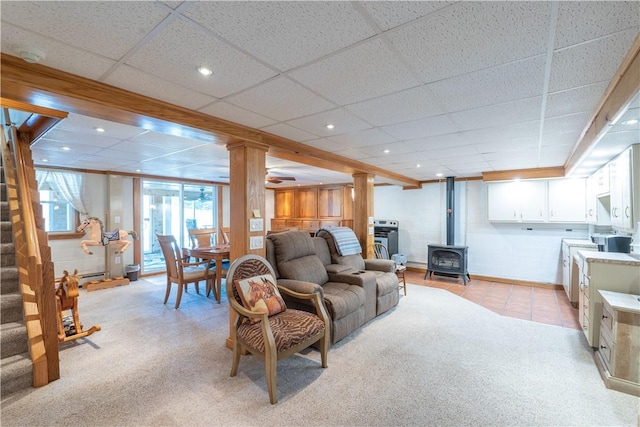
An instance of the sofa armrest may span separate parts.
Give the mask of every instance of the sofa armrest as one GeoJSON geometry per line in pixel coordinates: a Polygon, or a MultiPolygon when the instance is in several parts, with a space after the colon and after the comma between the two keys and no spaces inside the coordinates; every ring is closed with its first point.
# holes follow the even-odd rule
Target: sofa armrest
{"type": "Polygon", "coordinates": [[[338,273],[333,273],[329,274],[329,280],[333,282],[337,282],[346,283],[352,285],[357,285],[365,288],[370,287],[365,284],[372,283],[373,289],[375,289],[375,284],[376,280],[374,274],[370,272],[349,269],[349,270],[338,273]]]}
{"type": "Polygon", "coordinates": [[[348,270],[351,270],[351,267],[347,265],[339,264],[328,264],[330,265],[325,265],[325,269],[326,269],[328,274],[335,274],[344,272],[348,270]]]}
{"type": "Polygon", "coordinates": [[[315,283],[292,279],[278,279],[277,282],[278,286],[284,287],[298,293],[305,294],[309,294],[318,293],[323,298],[323,291],[321,286],[315,283]]]}
{"type": "Polygon", "coordinates": [[[370,270],[386,272],[395,272],[395,263],[393,260],[379,259],[365,259],[365,270],[370,270]]]}

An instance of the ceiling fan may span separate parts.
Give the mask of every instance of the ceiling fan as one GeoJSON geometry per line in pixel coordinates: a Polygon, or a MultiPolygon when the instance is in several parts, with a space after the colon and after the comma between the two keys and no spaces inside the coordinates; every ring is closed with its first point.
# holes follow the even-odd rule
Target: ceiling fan
{"type": "Polygon", "coordinates": [[[296,178],[292,176],[273,176],[269,175],[269,169],[267,169],[266,176],[266,181],[273,184],[279,184],[283,182],[284,181],[296,181],[296,178]]]}
{"type": "Polygon", "coordinates": [[[198,196],[194,197],[195,196],[188,197],[190,196],[185,195],[185,200],[202,201],[211,200],[211,195],[206,193],[204,188],[200,188],[200,192],[198,196]]]}

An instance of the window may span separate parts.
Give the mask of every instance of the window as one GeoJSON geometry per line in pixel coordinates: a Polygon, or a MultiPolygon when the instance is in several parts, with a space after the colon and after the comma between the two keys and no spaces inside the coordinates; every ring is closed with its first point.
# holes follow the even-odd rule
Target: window
{"type": "Polygon", "coordinates": [[[79,213],[86,214],[82,194],[83,190],[83,177],[81,173],[73,172],[49,170],[36,170],[36,176],[45,225],[45,232],[62,234],[67,233],[75,233],[79,222],[79,213]]]}
{"type": "Polygon", "coordinates": [[[40,200],[43,210],[43,215],[45,222],[45,231],[50,232],[75,232],[77,225],[77,217],[76,212],[72,205],[61,197],[59,193],[53,189],[49,188],[40,190],[40,200]]]}

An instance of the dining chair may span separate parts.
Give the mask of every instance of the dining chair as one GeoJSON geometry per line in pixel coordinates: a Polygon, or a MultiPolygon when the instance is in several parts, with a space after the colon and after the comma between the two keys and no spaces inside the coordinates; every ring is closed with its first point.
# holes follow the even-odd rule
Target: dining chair
{"type": "Polygon", "coordinates": [[[175,308],[178,309],[181,301],[183,288],[186,292],[188,283],[194,283],[196,291],[199,295],[199,281],[205,281],[206,285],[206,295],[214,288],[215,278],[215,270],[211,270],[209,261],[189,262],[189,257],[178,244],[175,238],[171,235],[164,235],[156,234],[157,238],[162,250],[166,265],[167,285],[164,304],[167,303],[171,290],[172,284],[177,284],[178,286],[175,308]]]}
{"type": "Polygon", "coordinates": [[[220,233],[222,238],[222,242],[219,243],[230,244],[231,244],[230,235],[230,228],[228,227],[223,227],[220,229],[220,233]]]}
{"type": "Polygon", "coordinates": [[[266,259],[257,255],[249,254],[239,258],[232,263],[227,276],[226,292],[231,310],[237,315],[230,334],[233,341],[233,359],[230,377],[237,375],[242,348],[265,360],[267,386],[271,404],[277,403],[277,361],[292,355],[314,344],[318,345],[320,351],[322,368],[327,368],[327,355],[330,345],[330,321],[319,293],[302,294],[277,285],[273,268],[266,259]],[[287,308],[280,294],[284,294],[289,298],[311,302],[316,309],[314,313],[287,308]]]}
{"type": "MultiPolygon", "coordinates": [[[[392,259],[390,255],[387,247],[383,244],[379,242],[375,242],[373,246],[375,258],[378,259],[392,259]]],[[[398,278],[402,280],[402,287],[405,297],[407,293],[406,288],[406,280],[405,278],[406,266],[395,263],[395,272],[398,278]]]]}
{"type": "Polygon", "coordinates": [[[216,228],[205,228],[197,229],[191,228],[193,229],[188,229],[188,232],[191,248],[194,248],[204,246],[210,246],[216,243],[215,239],[216,235],[216,228]]]}

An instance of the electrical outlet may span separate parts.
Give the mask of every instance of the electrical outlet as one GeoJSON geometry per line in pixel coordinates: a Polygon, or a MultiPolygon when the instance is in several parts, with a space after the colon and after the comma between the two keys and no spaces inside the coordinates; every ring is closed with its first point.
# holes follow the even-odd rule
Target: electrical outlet
{"type": "Polygon", "coordinates": [[[255,249],[259,249],[263,248],[263,237],[261,236],[251,236],[250,239],[250,248],[251,250],[255,249]]]}

